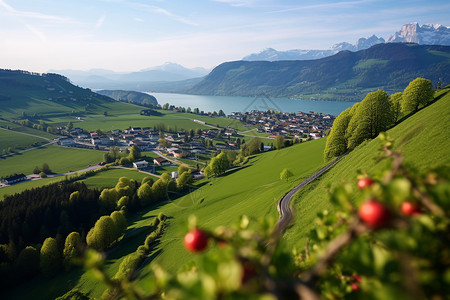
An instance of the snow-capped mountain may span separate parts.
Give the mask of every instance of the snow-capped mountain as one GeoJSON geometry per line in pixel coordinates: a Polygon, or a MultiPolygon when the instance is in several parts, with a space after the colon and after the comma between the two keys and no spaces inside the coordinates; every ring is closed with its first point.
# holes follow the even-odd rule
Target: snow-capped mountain
{"type": "Polygon", "coordinates": [[[344,50],[355,51],[363,50],[369,48],[374,45],[381,43],[385,43],[385,40],[374,35],[370,36],[372,37],[366,38],[361,38],[357,41],[355,45],[345,42],[339,43],[334,45],[331,49],[327,50],[302,50],[296,49],[284,51],[278,51],[272,48],[267,48],[260,52],[249,55],[243,58],[243,60],[248,61],[268,61],[291,60],[306,60],[317,59],[333,55],[339,52],[344,50]]]}
{"type": "Polygon", "coordinates": [[[420,26],[417,22],[403,25],[401,29],[386,40],[384,38],[373,35],[367,38],[361,38],[354,44],[344,42],[333,45],[330,50],[301,50],[297,49],[285,51],[278,51],[272,48],[266,49],[260,52],[249,55],[243,58],[243,60],[250,61],[254,61],[263,60],[267,61],[288,60],[303,60],[318,59],[324,57],[330,56],[344,50],[353,51],[357,51],[367,49],[377,44],[384,43],[395,43],[408,42],[420,44],[435,45],[450,45],[450,27],[437,24],[427,24],[420,26]]]}
{"type": "Polygon", "coordinates": [[[283,51],[278,51],[272,48],[268,48],[258,53],[251,54],[243,58],[243,60],[248,61],[269,61],[292,60],[306,60],[317,59],[332,55],[338,52],[334,50],[296,50],[298,49],[283,51]]]}
{"type": "Polygon", "coordinates": [[[420,44],[437,45],[450,45],[450,27],[445,26],[438,24],[426,24],[421,26],[416,22],[403,25],[400,31],[397,32],[387,39],[387,42],[407,42],[420,44]]]}

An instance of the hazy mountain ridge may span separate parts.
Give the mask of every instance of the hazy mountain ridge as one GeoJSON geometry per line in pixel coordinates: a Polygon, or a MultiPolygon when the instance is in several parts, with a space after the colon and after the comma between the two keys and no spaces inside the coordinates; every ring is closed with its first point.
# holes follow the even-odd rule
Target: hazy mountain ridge
{"type": "Polygon", "coordinates": [[[142,86],[148,83],[155,82],[172,82],[201,77],[207,75],[209,71],[203,68],[196,68],[190,69],[174,63],[166,63],[163,65],[149,68],[134,72],[122,73],[101,69],[94,69],[86,71],[74,70],[51,70],[51,72],[61,74],[67,77],[77,85],[84,86],[94,89],[107,89],[114,88],[139,90],[143,90],[142,86]]]}
{"type": "Polygon", "coordinates": [[[254,61],[263,60],[267,61],[290,60],[304,60],[317,59],[333,55],[343,50],[356,51],[367,49],[377,44],[384,43],[415,43],[423,45],[441,45],[450,46],[450,27],[437,24],[426,24],[421,26],[416,22],[403,25],[400,30],[392,35],[386,40],[381,37],[377,37],[375,34],[367,38],[361,38],[354,44],[343,42],[334,45],[328,50],[304,50],[296,49],[284,51],[278,51],[272,48],[265,49],[258,53],[251,54],[243,58],[243,60],[250,61],[254,61]]]}
{"type": "Polygon", "coordinates": [[[426,77],[436,84],[440,77],[447,84],[450,78],[450,46],[434,46],[411,44],[389,43],[376,45],[368,49],[356,52],[342,51],[335,55],[316,60],[277,61],[273,62],[261,61],[238,61],[221,64],[188,92],[194,94],[241,96],[252,96],[264,92],[273,97],[297,98],[302,99],[309,98],[312,94],[316,98],[322,98],[324,94],[328,94],[327,99],[349,101],[360,100],[369,90],[384,89],[389,92],[402,91],[410,81],[418,77],[426,77]]]}

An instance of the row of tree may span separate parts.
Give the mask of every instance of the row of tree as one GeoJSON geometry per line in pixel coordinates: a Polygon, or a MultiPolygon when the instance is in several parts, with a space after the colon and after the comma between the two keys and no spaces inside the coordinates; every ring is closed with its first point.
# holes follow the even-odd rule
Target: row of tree
{"type": "Polygon", "coordinates": [[[417,78],[410,83],[405,89],[403,93],[399,92],[390,96],[389,97],[385,91],[381,90],[369,93],[362,101],[345,110],[336,118],[328,136],[324,152],[324,158],[327,160],[341,155],[354,148],[366,140],[375,138],[379,133],[388,129],[397,123],[401,116],[417,111],[420,107],[428,104],[433,98],[434,91],[431,81],[421,78],[417,78]]]}

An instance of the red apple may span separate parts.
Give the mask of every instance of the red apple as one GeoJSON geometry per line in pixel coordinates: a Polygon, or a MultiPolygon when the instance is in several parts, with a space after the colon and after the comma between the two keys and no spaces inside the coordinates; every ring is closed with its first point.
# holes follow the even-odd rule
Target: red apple
{"type": "Polygon", "coordinates": [[[420,213],[420,208],[419,204],[408,201],[404,201],[401,206],[401,210],[403,214],[408,216],[419,215],[420,213]]]}
{"type": "Polygon", "coordinates": [[[184,240],[184,244],[186,248],[188,251],[196,253],[201,252],[207,248],[209,237],[205,232],[201,230],[196,228],[185,235],[184,240]]]}
{"type": "Polygon", "coordinates": [[[359,211],[359,215],[362,221],[369,226],[373,228],[379,228],[384,226],[389,221],[390,217],[390,213],[388,209],[381,203],[376,200],[372,199],[360,205],[359,211]]]}
{"type": "Polygon", "coordinates": [[[357,183],[359,189],[365,189],[371,186],[376,182],[372,180],[372,179],[368,177],[364,177],[364,178],[359,179],[357,183]]]}

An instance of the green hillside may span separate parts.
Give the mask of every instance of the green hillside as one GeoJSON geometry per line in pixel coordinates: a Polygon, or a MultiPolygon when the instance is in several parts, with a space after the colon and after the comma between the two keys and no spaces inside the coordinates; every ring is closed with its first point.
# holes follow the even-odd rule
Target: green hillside
{"type": "Polygon", "coordinates": [[[1,104],[0,116],[7,119],[13,119],[19,116],[33,116],[35,113],[42,117],[48,117],[68,114],[74,112],[89,110],[104,110],[103,105],[112,102],[116,102],[113,99],[94,93],[90,90],[81,88],[72,84],[66,77],[55,74],[40,74],[23,71],[13,71],[0,69],[0,106],[1,104]]]}
{"type": "MultiPolygon", "coordinates": [[[[450,166],[450,87],[435,94],[439,100],[410,117],[387,132],[395,140],[396,149],[402,151],[406,163],[414,167],[419,171],[440,166],[450,166]]],[[[326,189],[327,185],[336,186],[344,181],[356,182],[357,170],[364,170],[370,175],[376,174],[388,161],[377,163],[375,159],[379,156],[380,140],[377,138],[369,142],[364,143],[354,150],[320,178],[298,192],[292,202],[296,213],[294,224],[285,234],[288,245],[303,248],[307,234],[313,227],[316,214],[324,209],[333,210],[328,200],[326,189]]]]}
{"type": "MultiPolygon", "coordinates": [[[[322,157],[325,141],[324,139],[298,144],[284,149],[256,155],[252,157],[245,168],[222,177],[199,181],[192,188],[191,193],[179,198],[171,193],[172,200],[157,206],[152,209],[138,213],[128,217],[128,231],[139,230],[144,230],[132,238],[122,241],[117,248],[107,257],[107,274],[114,274],[117,270],[120,263],[127,255],[135,251],[138,246],[142,244],[147,234],[145,230],[153,217],[161,212],[171,217],[170,224],[159,245],[155,252],[154,262],[161,264],[166,268],[174,272],[187,262],[198,259],[198,257],[186,251],[181,241],[187,229],[187,218],[194,213],[198,217],[200,225],[208,228],[214,228],[220,225],[229,225],[233,223],[243,214],[256,218],[267,215],[278,218],[276,207],[277,201],[291,188],[298,182],[308,177],[323,164],[322,157]],[[294,175],[287,183],[279,179],[280,172],[286,167],[291,168],[294,175]]],[[[13,295],[23,298],[39,295],[41,299],[48,299],[61,295],[72,288],[77,287],[82,291],[90,293],[91,297],[99,298],[106,287],[81,270],[76,269],[68,273],[63,272],[51,280],[46,280],[40,277],[24,286],[13,289],[6,295],[13,295]]],[[[97,180],[110,180],[103,176],[110,176],[107,171],[88,179],[87,183],[97,186],[97,180]]],[[[143,283],[147,278],[151,265],[145,265],[138,276],[143,283]]]]}
{"type": "Polygon", "coordinates": [[[356,52],[342,51],[335,55],[317,60],[291,61],[237,61],[224,63],[216,67],[210,74],[187,92],[196,94],[239,96],[252,96],[264,92],[273,97],[308,99],[312,97],[319,99],[343,101],[360,101],[367,93],[381,88],[389,93],[401,91],[407,86],[409,82],[418,77],[426,78],[436,84],[440,78],[448,84],[450,72],[450,46],[437,46],[395,43],[377,44],[369,49],[356,52]]]}

